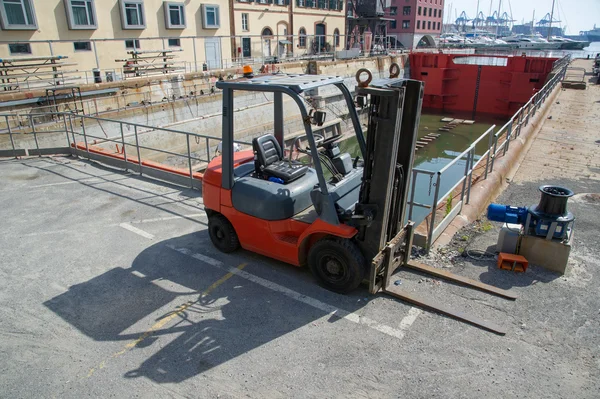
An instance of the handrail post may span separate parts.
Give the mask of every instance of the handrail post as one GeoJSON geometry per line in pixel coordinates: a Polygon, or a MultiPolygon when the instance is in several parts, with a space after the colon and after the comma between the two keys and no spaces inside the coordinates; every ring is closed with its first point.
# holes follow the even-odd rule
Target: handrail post
{"type": "Polygon", "coordinates": [[[84,117],[83,116],[79,117],[81,118],[82,134],[83,132],[85,146],[88,157],[88,159],[90,159],[89,148],[87,140],[84,117]]]}
{"type": "Polygon", "coordinates": [[[467,158],[463,175],[464,178],[462,186],[461,195],[461,202],[462,200],[463,202],[466,191],[467,183],[468,172],[470,155],[469,154],[471,153],[467,154],[467,158]]]}
{"type": "Polygon", "coordinates": [[[190,178],[190,188],[194,189],[193,188],[193,175],[191,158],[190,139],[190,135],[186,133],[187,151],[188,163],[190,178]]]}
{"type": "Polygon", "coordinates": [[[134,125],[134,132],[136,145],[138,161],[139,169],[139,173],[141,177],[142,174],[142,164],[140,152],[139,141],[138,136],[138,132],[137,125],[134,125]]]}
{"type": "Polygon", "coordinates": [[[205,162],[209,163],[210,161],[209,143],[209,138],[207,137],[205,137],[206,147],[206,151],[207,161],[205,162]]]}
{"type": "Polygon", "coordinates": [[[41,153],[39,148],[39,144],[37,139],[37,135],[34,124],[32,115],[29,115],[29,120],[33,135],[34,135],[34,139],[36,146],[36,148],[38,152],[38,156],[41,157],[41,153]]]}
{"type": "Polygon", "coordinates": [[[490,160],[490,155],[492,144],[492,139],[494,136],[494,131],[493,127],[490,131],[488,142],[488,148],[487,153],[486,166],[484,174],[484,179],[487,179],[488,171],[490,160]]]}
{"type": "Polygon", "coordinates": [[[428,232],[427,247],[427,253],[428,253],[432,245],[434,226],[435,228],[435,219],[437,210],[437,206],[441,176],[439,172],[437,174],[436,185],[432,207],[430,227],[428,232]]]}
{"type": "Polygon", "coordinates": [[[474,154],[475,148],[473,147],[472,151],[469,152],[468,161],[469,165],[467,178],[468,182],[466,204],[469,204],[470,198],[470,194],[472,182],[474,154]]]}
{"type": "Polygon", "coordinates": [[[412,172],[412,179],[411,192],[409,208],[408,220],[413,220],[412,218],[414,199],[416,188],[416,181],[418,173],[418,172],[413,169],[412,172]]]}
{"type": "Polygon", "coordinates": [[[67,143],[69,148],[71,147],[71,143],[70,141],[68,129],[67,125],[66,118],[65,114],[62,115],[63,119],[63,122],[66,136],[67,140],[67,143]]]}
{"type": "Polygon", "coordinates": [[[504,145],[503,156],[505,155],[508,149],[509,144],[511,136],[512,136],[512,130],[513,120],[511,120],[508,127],[507,132],[507,136],[504,145]]]}
{"type": "Polygon", "coordinates": [[[71,130],[72,140],[74,144],[75,148],[76,150],[77,148],[77,143],[75,137],[75,133],[73,125],[73,120],[72,122],[71,114],[68,114],[69,121],[69,125],[71,130]]]}
{"type": "Polygon", "coordinates": [[[5,116],[5,117],[7,125],[9,136],[11,143],[13,151],[13,156],[16,158],[14,159],[18,159],[15,146],[14,139],[12,135],[12,130],[10,125],[9,116],[5,116]]]}
{"type": "Polygon", "coordinates": [[[494,140],[493,150],[490,168],[490,173],[492,173],[496,156],[497,147],[498,141],[498,136],[494,135],[493,142],[494,140]]]}
{"type": "Polygon", "coordinates": [[[122,151],[124,156],[125,170],[127,173],[128,169],[128,162],[127,158],[126,147],[124,137],[123,123],[121,122],[119,123],[120,127],[120,131],[122,142],[122,151]]]}

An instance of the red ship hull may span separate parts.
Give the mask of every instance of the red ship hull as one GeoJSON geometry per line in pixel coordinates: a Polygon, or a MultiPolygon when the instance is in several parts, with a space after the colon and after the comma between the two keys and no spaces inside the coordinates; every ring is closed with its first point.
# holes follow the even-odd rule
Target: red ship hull
{"type": "Polygon", "coordinates": [[[470,113],[473,119],[479,113],[510,117],[534,95],[545,84],[557,58],[550,58],[519,56],[514,57],[458,54],[411,53],[410,58],[410,78],[425,82],[423,108],[451,112],[470,113]],[[472,62],[474,57],[482,61],[483,65],[466,64],[462,62],[472,62]],[[489,65],[496,64],[501,66],[489,65]]]}

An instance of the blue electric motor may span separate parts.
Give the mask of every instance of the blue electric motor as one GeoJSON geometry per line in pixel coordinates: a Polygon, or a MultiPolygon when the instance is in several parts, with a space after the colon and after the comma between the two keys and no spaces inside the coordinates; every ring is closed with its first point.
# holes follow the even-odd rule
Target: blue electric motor
{"type": "Polygon", "coordinates": [[[542,194],[539,204],[529,207],[517,207],[491,203],[488,207],[487,216],[489,220],[505,223],[520,224],[525,227],[524,234],[542,236],[549,238],[563,239],[574,223],[574,217],[572,213],[567,211],[567,202],[568,198],[574,195],[573,191],[566,188],[555,186],[546,185],[538,187],[542,194]]]}

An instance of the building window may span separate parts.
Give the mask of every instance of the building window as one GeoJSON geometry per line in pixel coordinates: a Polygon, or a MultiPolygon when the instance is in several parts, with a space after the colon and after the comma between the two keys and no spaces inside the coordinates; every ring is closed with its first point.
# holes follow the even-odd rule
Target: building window
{"type": "Polygon", "coordinates": [[[300,28],[299,33],[299,38],[298,47],[303,48],[307,47],[306,46],[306,31],[304,28],[300,28]]]}
{"type": "Polygon", "coordinates": [[[410,20],[403,20],[402,23],[402,27],[403,29],[407,29],[410,28],[410,20]]]}
{"type": "Polygon", "coordinates": [[[181,47],[181,39],[177,38],[170,38],[172,39],[168,39],[168,46],[171,47],[181,47]]]}
{"type": "Polygon", "coordinates": [[[217,5],[208,5],[202,4],[203,14],[203,29],[216,29],[220,27],[219,6],[217,5]]]}
{"type": "Polygon", "coordinates": [[[0,0],[0,21],[3,29],[8,30],[35,30],[38,28],[32,0],[0,0]]]}
{"type": "Polygon", "coordinates": [[[397,15],[397,7],[391,7],[390,10],[390,15],[393,16],[397,15]]]}
{"type": "Polygon", "coordinates": [[[417,29],[420,29],[421,21],[419,20],[417,20],[417,29]]]}
{"type": "Polygon", "coordinates": [[[338,29],[336,28],[334,31],[334,45],[335,47],[339,47],[340,45],[340,34],[338,29]]]}
{"type": "Polygon", "coordinates": [[[428,25],[427,23],[428,27],[427,29],[430,30],[431,28],[431,21],[428,21],[428,25]]]}
{"type": "Polygon", "coordinates": [[[296,0],[296,2],[297,6],[301,7],[305,7],[305,0],[296,0]]]}
{"type": "Polygon", "coordinates": [[[404,6],[403,9],[403,15],[411,15],[411,7],[409,6],[404,6]]]}
{"type": "Polygon", "coordinates": [[[74,47],[74,51],[92,51],[92,47],[91,42],[87,41],[82,41],[84,42],[75,42],[73,43],[74,47]]]}
{"type": "Polygon", "coordinates": [[[429,8],[429,14],[428,14],[431,18],[432,14],[432,8],[429,8]]]}
{"type": "Polygon", "coordinates": [[[13,55],[32,54],[31,47],[29,43],[11,43],[13,44],[9,44],[9,50],[11,55],[13,55]]]}
{"type": "Polygon", "coordinates": [[[423,10],[423,15],[426,16],[427,16],[427,7],[424,7],[423,10]]]}
{"type": "Polygon", "coordinates": [[[437,22],[437,30],[440,30],[440,22],[437,22]]]}
{"type": "Polygon", "coordinates": [[[266,37],[271,37],[273,36],[273,32],[270,28],[266,27],[262,30],[261,35],[261,36],[266,37]]]}
{"type": "Polygon", "coordinates": [[[182,3],[168,2],[163,3],[165,18],[165,25],[167,29],[185,29],[186,25],[185,5],[182,3]]]}
{"type": "Polygon", "coordinates": [[[391,22],[390,20],[390,28],[392,29],[396,29],[397,25],[397,21],[396,20],[392,20],[391,22]]]}
{"type": "Polygon", "coordinates": [[[120,0],[122,27],[124,29],[145,29],[146,25],[145,24],[144,5],[142,0],[120,0]]]}
{"type": "Polygon", "coordinates": [[[97,27],[94,0],[65,0],[65,6],[69,29],[73,30],[78,29],[96,29],[97,27]]]}
{"type": "Polygon", "coordinates": [[[439,10],[435,9],[434,10],[434,17],[437,17],[437,11],[439,10]]]}
{"type": "Polygon", "coordinates": [[[137,40],[125,40],[125,45],[126,49],[134,49],[138,50],[141,48],[140,43],[140,41],[136,39],[137,40]]]}
{"type": "Polygon", "coordinates": [[[242,13],[242,31],[249,31],[249,14],[247,13],[242,13]]]}
{"type": "Polygon", "coordinates": [[[421,15],[422,9],[422,8],[420,5],[418,8],[418,15],[421,15]]]}

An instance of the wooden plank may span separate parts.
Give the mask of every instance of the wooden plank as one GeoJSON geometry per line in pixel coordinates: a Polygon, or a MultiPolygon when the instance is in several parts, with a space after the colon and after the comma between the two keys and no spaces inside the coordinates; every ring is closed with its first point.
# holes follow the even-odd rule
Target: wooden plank
{"type": "Polygon", "coordinates": [[[58,75],[63,74],[77,73],[81,72],[78,70],[74,70],[64,71],[60,69],[56,71],[37,72],[33,73],[12,74],[6,75],[0,75],[0,79],[7,79],[26,77],[24,78],[39,76],[53,75],[56,74],[58,75]]]}
{"type": "Polygon", "coordinates": [[[126,61],[134,62],[138,60],[149,59],[173,59],[178,58],[174,55],[166,55],[164,56],[155,56],[157,57],[151,56],[147,56],[131,58],[123,59],[115,59],[115,62],[128,62],[126,61]]]}
{"type": "Polygon", "coordinates": [[[444,304],[416,295],[418,294],[411,293],[401,290],[396,286],[392,284],[384,288],[383,292],[399,299],[413,304],[424,309],[439,313],[456,319],[497,334],[501,335],[505,335],[507,331],[494,323],[472,316],[460,311],[457,311],[444,304]]]}
{"type": "Polygon", "coordinates": [[[10,63],[28,61],[46,61],[59,60],[68,58],[68,56],[48,56],[46,57],[30,57],[8,58],[4,58],[0,59],[0,62],[5,63],[10,63]]]}
{"type": "Polygon", "coordinates": [[[471,288],[475,288],[488,293],[492,294],[511,300],[516,300],[517,296],[506,290],[502,289],[477,281],[451,273],[442,269],[432,267],[422,263],[414,261],[410,261],[406,266],[412,269],[416,270],[448,280],[455,282],[461,283],[471,288]]]}
{"type": "Polygon", "coordinates": [[[182,49],[163,49],[161,50],[135,50],[127,51],[127,54],[133,54],[131,55],[138,54],[149,54],[156,53],[154,54],[163,53],[169,53],[180,52],[184,50],[182,49]]]}
{"type": "Polygon", "coordinates": [[[76,63],[50,63],[46,64],[34,64],[14,65],[0,66],[0,70],[5,71],[19,70],[26,69],[52,68],[57,68],[59,71],[61,67],[66,66],[72,66],[79,65],[76,63]]]}

